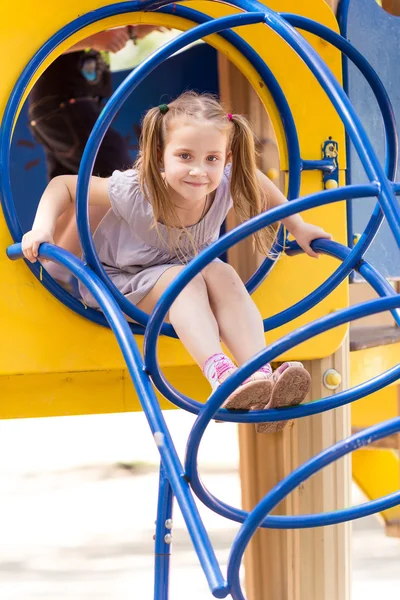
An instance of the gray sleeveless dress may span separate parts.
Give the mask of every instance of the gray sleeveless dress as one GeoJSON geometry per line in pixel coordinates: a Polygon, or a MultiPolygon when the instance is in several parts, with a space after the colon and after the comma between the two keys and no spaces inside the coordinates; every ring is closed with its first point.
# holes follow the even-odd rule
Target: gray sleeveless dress
{"type": "MultiPolygon", "coordinates": [[[[182,261],[171,248],[171,243],[178,238],[180,246],[188,262],[194,255],[193,245],[182,230],[175,228],[169,231],[164,224],[158,223],[158,231],[153,227],[154,217],[152,206],[140,191],[137,172],[133,169],[123,172],[115,171],[109,181],[109,193],[111,208],[100,223],[94,234],[94,242],[100,259],[108,275],[117,288],[135,305],[149,292],[163,273],[172,266],[181,265],[182,261]]],[[[218,239],[220,227],[232,205],[230,190],[230,165],[226,166],[220,186],[217,188],[214,200],[205,216],[197,223],[187,228],[192,236],[198,252],[218,239]]],[[[80,292],[85,303],[94,308],[100,307],[85,286],[80,285],[80,292]]]]}

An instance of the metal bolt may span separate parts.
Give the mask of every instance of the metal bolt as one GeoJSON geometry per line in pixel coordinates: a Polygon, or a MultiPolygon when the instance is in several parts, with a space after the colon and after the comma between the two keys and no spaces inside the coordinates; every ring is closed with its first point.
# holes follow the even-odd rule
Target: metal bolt
{"type": "Polygon", "coordinates": [[[172,519],[167,519],[165,522],[165,528],[170,529],[172,529],[173,525],[173,523],[172,519]]]}
{"type": "Polygon", "coordinates": [[[338,182],[334,179],[327,179],[325,182],[325,189],[329,190],[338,188],[338,182]]]}
{"type": "Polygon", "coordinates": [[[164,536],[164,542],[167,544],[171,544],[172,542],[172,534],[169,533],[164,536]]]}
{"type": "Polygon", "coordinates": [[[326,388],[333,390],[337,389],[341,384],[342,380],[341,376],[339,372],[332,368],[326,371],[323,376],[323,383],[326,388]]]}

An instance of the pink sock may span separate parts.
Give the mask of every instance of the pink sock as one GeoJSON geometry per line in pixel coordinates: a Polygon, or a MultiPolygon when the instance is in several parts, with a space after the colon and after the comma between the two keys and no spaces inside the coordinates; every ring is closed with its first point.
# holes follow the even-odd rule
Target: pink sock
{"type": "Polygon", "coordinates": [[[213,391],[220,385],[222,376],[228,371],[232,369],[236,369],[235,365],[229,357],[222,353],[218,353],[213,355],[207,359],[203,366],[203,373],[208,380],[211,386],[213,391]]]}

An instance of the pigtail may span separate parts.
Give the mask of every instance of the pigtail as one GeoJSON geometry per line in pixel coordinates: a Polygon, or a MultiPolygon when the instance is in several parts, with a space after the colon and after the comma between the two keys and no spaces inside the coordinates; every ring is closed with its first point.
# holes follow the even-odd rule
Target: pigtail
{"type": "MultiPolygon", "coordinates": [[[[229,119],[232,123],[234,129],[231,144],[232,157],[231,192],[235,211],[241,222],[244,222],[259,214],[268,208],[268,198],[261,187],[257,176],[256,151],[253,133],[247,120],[240,115],[229,115],[229,119]]],[[[279,225],[275,224],[261,230],[254,234],[255,246],[263,255],[268,255],[274,242],[279,225]]]]}
{"type": "Polygon", "coordinates": [[[162,124],[163,116],[158,107],[149,110],[146,114],[143,120],[140,141],[140,153],[134,167],[138,170],[140,188],[143,194],[151,204],[153,209],[155,219],[153,226],[157,229],[157,224],[161,217],[165,217],[165,211],[169,212],[170,203],[162,175],[160,171],[160,159],[162,132],[162,124]]]}

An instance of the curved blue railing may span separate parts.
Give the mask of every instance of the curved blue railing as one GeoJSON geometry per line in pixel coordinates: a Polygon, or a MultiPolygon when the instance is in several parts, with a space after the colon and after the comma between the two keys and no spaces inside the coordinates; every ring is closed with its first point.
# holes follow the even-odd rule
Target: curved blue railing
{"type": "MultiPolygon", "coordinates": [[[[70,23],[56,34],[42,47],[25,68],[10,97],[5,111],[2,128],[0,132],[0,161],[2,165],[2,176],[0,180],[3,207],[6,220],[14,241],[19,241],[22,236],[22,230],[15,211],[10,181],[9,154],[14,118],[26,89],[42,63],[62,41],[89,24],[114,14],[129,12],[134,8],[142,8],[137,1],[129,8],[128,4],[118,4],[103,8],[83,16],[70,23]]],[[[278,83],[270,70],[250,46],[232,31],[223,31],[222,36],[237,47],[246,58],[251,62],[267,85],[279,110],[285,130],[288,155],[290,165],[288,194],[289,198],[297,197],[299,192],[301,165],[299,146],[294,120],[287,102],[278,83]]],[[[31,270],[55,296],[76,312],[102,325],[107,325],[105,319],[96,311],[90,308],[83,308],[82,304],[63,290],[46,272],[40,273],[38,266],[29,264],[31,270]]],[[[265,278],[275,261],[267,259],[249,282],[249,288],[252,292],[265,278]]],[[[204,16],[201,20],[198,12],[187,9],[185,14],[185,7],[176,7],[182,11],[182,16],[192,18],[196,15],[199,21],[210,22],[209,18],[204,16]]],[[[101,263],[98,261],[100,274],[105,282],[117,295],[118,292],[102,269],[101,263]]],[[[87,230],[86,235],[90,240],[89,225],[83,209],[81,229],[87,230]]],[[[130,324],[132,331],[139,334],[143,333],[143,325],[130,324]]],[[[146,323],[148,316],[144,313],[135,315],[135,321],[146,323]]],[[[283,245],[283,237],[281,233],[276,246],[272,251],[278,253],[283,245]]],[[[124,308],[130,312],[132,305],[127,304],[123,296],[118,296],[124,308]]],[[[173,329],[168,325],[162,329],[165,334],[175,336],[173,329]]],[[[95,130],[94,133],[94,147],[100,143],[95,130]]],[[[120,91],[119,87],[114,96],[120,91]]],[[[94,260],[98,259],[96,254],[94,260]]]]}
{"type": "MultiPolygon", "coordinates": [[[[330,397],[296,407],[237,413],[232,413],[220,407],[237,386],[264,364],[314,336],[359,318],[390,309],[400,325],[400,298],[386,281],[363,257],[383,219],[387,220],[400,246],[400,212],[394,196],[400,193],[400,184],[394,182],[398,149],[394,115],[387,95],[379,79],[364,58],[341,36],[317,23],[296,15],[275,13],[255,0],[230,0],[226,3],[241,9],[241,13],[213,20],[186,6],[175,5],[172,9],[167,0],[116,3],[80,17],[52,37],[29,63],[12,93],[4,117],[0,141],[1,187],[5,217],[15,241],[21,240],[22,231],[14,210],[9,175],[9,150],[15,114],[25,90],[40,65],[59,43],[86,25],[111,15],[139,10],[159,10],[185,17],[199,24],[160,49],[131,73],[114,94],[95,126],[86,147],[78,180],[78,225],[88,265],[59,248],[46,244],[40,246],[40,257],[55,261],[67,267],[92,292],[103,312],[82,309],[74,299],[68,299],[44,272],[44,281],[51,291],[77,312],[88,314],[97,322],[111,327],[119,344],[159,451],[161,460],[156,538],[156,567],[155,600],[167,600],[169,568],[165,521],[172,516],[173,497],[177,499],[211,591],[215,598],[223,598],[230,594],[234,600],[245,600],[239,581],[239,569],[246,546],[258,527],[272,527],[281,529],[319,527],[359,518],[400,504],[400,492],[354,507],[328,513],[296,516],[272,516],[270,511],[297,486],[318,471],[353,450],[400,430],[400,418],[372,427],[320,453],[283,480],[250,512],[230,506],[212,495],[201,482],[197,466],[198,451],[205,430],[211,419],[247,423],[273,422],[316,414],[349,404],[394,382],[400,377],[400,364],[364,383],[330,397]],[[110,282],[97,256],[88,224],[87,189],[98,147],[115,114],[128,96],[151,71],[166,58],[189,43],[216,32],[239,49],[258,72],[268,86],[280,114],[285,131],[290,173],[289,190],[290,203],[272,209],[248,221],[222,237],[185,267],[160,299],[151,317],[132,307],[110,282]],[[261,229],[292,214],[327,204],[361,197],[377,197],[377,203],[361,239],[353,250],[329,240],[316,240],[312,245],[314,250],[335,257],[342,264],[325,282],[300,302],[264,321],[265,330],[272,329],[304,313],[330,293],[355,268],[382,298],[340,310],[308,324],[274,342],[243,365],[219,387],[206,404],[196,402],[175,390],[163,376],[158,365],[156,352],[159,334],[175,335],[173,328],[163,322],[172,303],[185,286],[212,260],[241,240],[261,229]],[[296,130],[290,108],[274,75],[248,44],[227,28],[264,23],[284,39],[301,57],[324,88],[347,128],[371,183],[315,193],[297,200],[302,164],[296,130]],[[386,139],[385,168],[381,166],[350,102],[324,63],[294,27],[305,30],[321,37],[338,48],[355,63],[368,80],[380,106],[384,122],[386,139]],[[194,502],[192,490],[212,511],[242,524],[231,551],[226,579],[222,574],[211,544],[194,502]],[[197,415],[188,440],[184,467],[180,462],[151,384],[150,377],[161,393],[178,406],[197,415]],[[132,332],[145,334],[144,359],[140,354],[132,332]],[[147,327],[128,325],[121,310],[147,327]]],[[[247,285],[250,292],[262,282],[274,262],[266,260],[247,285]]],[[[21,245],[17,242],[6,252],[11,260],[22,258],[21,245]]],[[[302,251],[294,241],[286,247],[287,254],[293,256],[302,251]]],[[[32,266],[33,273],[38,274],[39,266],[32,266]]]]}
{"type": "MultiPolygon", "coordinates": [[[[83,16],[71,23],[51,38],[28,64],[14,90],[6,109],[0,146],[0,157],[3,156],[3,176],[0,181],[3,188],[3,203],[6,218],[15,241],[21,239],[19,222],[14,211],[8,167],[8,153],[14,116],[26,88],[39,66],[58,44],[70,35],[88,24],[117,12],[127,12],[127,5],[116,4],[83,16]]],[[[388,150],[386,158],[388,175],[393,177],[397,154],[397,144],[396,131],[391,105],[383,86],[374,71],[360,54],[345,40],[329,29],[297,15],[284,15],[295,25],[318,35],[342,50],[356,65],[368,80],[381,108],[385,126],[388,150]]],[[[271,92],[282,118],[286,134],[289,159],[289,199],[298,195],[301,161],[296,131],[290,109],[276,80],[266,65],[238,35],[229,31],[220,34],[238,47],[241,52],[259,71],[271,92]]],[[[359,258],[369,245],[381,221],[381,212],[378,204],[371,219],[371,227],[366,229],[367,235],[362,238],[357,247],[357,251],[346,264],[340,266],[333,276],[313,292],[290,308],[264,321],[266,331],[277,327],[308,310],[322,300],[342,281],[348,276],[359,258]]],[[[72,309],[102,325],[106,324],[104,317],[94,310],[85,306],[65,292],[45,271],[40,277],[47,288],[72,309]]],[[[276,261],[267,258],[248,282],[247,286],[250,293],[263,281],[276,261]]],[[[161,9],[199,22],[209,22],[210,18],[186,7],[175,6],[161,9]]],[[[103,279],[117,295],[124,309],[130,314],[131,306],[118,292],[104,272],[93,247],[89,250],[94,252],[97,266],[103,279]]],[[[88,221],[83,211],[82,225],[86,238],[91,239],[88,221]]],[[[134,3],[130,9],[162,5],[166,3],[134,3]]],[[[144,313],[137,313],[134,319],[144,325],[149,317],[144,313]]],[[[283,236],[281,231],[277,244],[272,251],[278,254],[283,244],[283,236]]],[[[144,333],[141,325],[129,324],[134,333],[144,333]]],[[[172,328],[164,324],[162,333],[175,336],[172,328]]],[[[34,265],[29,265],[32,271],[39,277],[39,268],[34,265]]],[[[93,142],[94,148],[99,142],[95,130],[93,142]]]]}

